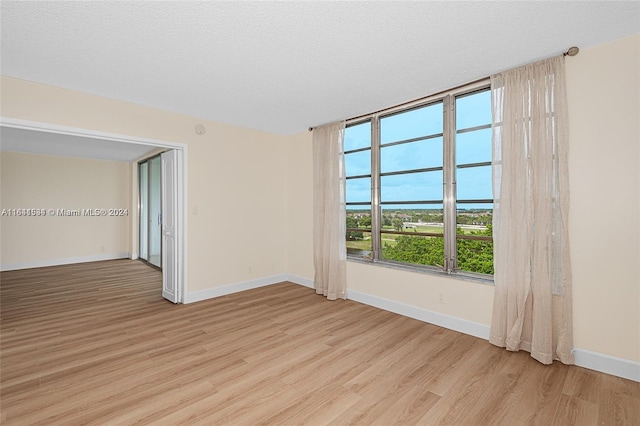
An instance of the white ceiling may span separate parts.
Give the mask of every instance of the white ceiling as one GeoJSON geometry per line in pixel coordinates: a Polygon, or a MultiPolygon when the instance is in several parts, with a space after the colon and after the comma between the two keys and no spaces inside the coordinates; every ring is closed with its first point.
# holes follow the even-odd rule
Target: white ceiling
{"type": "Polygon", "coordinates": [[[640,32],[640,2],[536,2],[522,1],[500,2],[367,2],[272,1],[254,2],[161,2],[125,1],[35,2],[1,1],[1,72],[5,75],[187,114],[192,116],[280,134],[292,134],[312,126],[360,115],[460,85],[516,66],[559,53],[574,45],[585,48],[640,32]]]}

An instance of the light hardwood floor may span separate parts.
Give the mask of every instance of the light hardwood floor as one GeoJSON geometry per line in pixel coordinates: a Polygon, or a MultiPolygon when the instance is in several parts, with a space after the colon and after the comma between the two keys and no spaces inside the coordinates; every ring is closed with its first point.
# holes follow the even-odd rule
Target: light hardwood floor
{"type": "Polygon", "coordinates": [[[117,260],[1,273],[1,422],[6,425],[145,424],[173,425],[192,424],[254,425],[258,424],[363,425],[419,424],[482,425],[593,425],[640,424],[640,384],[573,366],[540,364],[524,353],[509,353],[485,341],[351,301],[328,301],[311,290],[288,282],[188,305],[173,305],[160,297],[160,272],[137,261],[117,260]]]}

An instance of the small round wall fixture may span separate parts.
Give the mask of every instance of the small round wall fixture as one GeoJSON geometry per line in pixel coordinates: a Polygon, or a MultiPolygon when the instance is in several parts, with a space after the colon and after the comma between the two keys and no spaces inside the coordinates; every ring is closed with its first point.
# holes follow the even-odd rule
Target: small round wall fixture
{"type": "Polygon", "coordinates": [[[575,46],[571,47],[566,51],[565,56],[576,56],[579,52],[579,48],[575,46]]]}
{"type": "Polygon", "coordinates": [[[206,128],[201,124],[197,124],[194,129],[196,134],[200,135],[204,135],[206,132],[206,128]]]}

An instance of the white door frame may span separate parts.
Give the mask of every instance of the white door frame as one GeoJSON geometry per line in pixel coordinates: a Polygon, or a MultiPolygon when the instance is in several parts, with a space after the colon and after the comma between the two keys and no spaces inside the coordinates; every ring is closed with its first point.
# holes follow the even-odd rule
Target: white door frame
{"type": "Polygon", "coordinates": [[[0,126],[5,127],[89,138],[124,143],[143,145],[154,147],[178,150],[183,154],[178,156],[180,163],[178,168],[180,175],[178,181],[178,193],[176,198],[177,208],[176,224],[177,230],[177,254],[179,275],[177,279],[177,289],[179,293],[178,303],[184,303],[184,296],[187,292],[187,221],[188,159],[188,145],[170,141],[136,137],[127,135],[104,132],[88,129],[56,125],[50,123],[36,122],[6,117],[0,117],[0,126]]]}

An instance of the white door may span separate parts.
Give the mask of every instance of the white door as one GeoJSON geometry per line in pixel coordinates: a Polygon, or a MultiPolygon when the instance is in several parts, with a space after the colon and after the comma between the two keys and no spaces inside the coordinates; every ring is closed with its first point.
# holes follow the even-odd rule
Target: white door
{"type": "Polygon", "coordinates": [[[180,303],[180,284],[179,279],[180,275],[179,270],[180,266],[178,256],[177,198],[178,184],[178,164],[177,157],[179,154],[177,150],[172,150],[161,154],[162,168],[162,249],[162,265],[163,289],[162,293],[163,297],[174,303],[180,303]]]}

